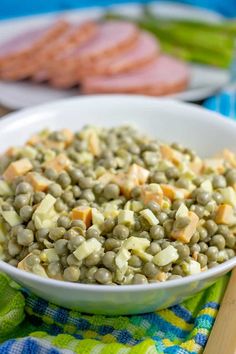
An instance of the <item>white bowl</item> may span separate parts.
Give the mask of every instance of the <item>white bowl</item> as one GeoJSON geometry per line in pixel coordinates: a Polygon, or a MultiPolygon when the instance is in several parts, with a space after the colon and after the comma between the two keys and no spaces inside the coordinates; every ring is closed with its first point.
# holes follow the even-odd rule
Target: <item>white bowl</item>
{"type": "MultiPolygon", "coordinates": [[[[210,156],[225,147],[236,150],[236,124],[226,120],[219,115],[190,104],[185,104],[165,99],[150,98],[137,96],[107,95],[103,96],[94,96],[64,100],[11,114],[0,120],[0,131],[1,151],[12,145],[22,144],[33,133],[43,128],[48,127],[55,129],[66,127],[76,130],[87,124],[94,124],[102,126],[114,126],[126,123],[133,123],[143,131],[170,142],[176,141],[184,144],[194,149],[202,156],[210,156]]],[[[69,308],[89,313],[116,315],[143,313],[170,306],[180,302],[213,283],[216,279],[230,270],[236,265],[236,256],[230,260],[214,268],[200,274],[177,280],[168,281],[163,283],[142,285],[110,286],[79,284],[58,281],[49,279],[45,279],[17,269],[5,263],[0,260],[0,270],[6,273],[19,283],[37,295],[56,304],[69,308]]]]}

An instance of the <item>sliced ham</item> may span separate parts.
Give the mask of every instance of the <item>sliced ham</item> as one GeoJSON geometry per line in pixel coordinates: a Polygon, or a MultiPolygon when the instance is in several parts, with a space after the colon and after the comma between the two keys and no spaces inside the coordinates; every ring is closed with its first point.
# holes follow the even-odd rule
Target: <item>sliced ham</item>
{"type": "Polygon", "coordinates": [[[79,47],[88,41],[94,36],[95,36],[98,29],[98,25],[94,22],[86,22],[79,25],[71,25],[66,32],[62,35],[56,40],[54,42],[47,45],[38,53],[37,58],[38,65],[37,69],[33,74],[33,81],[39,82],[46,81],[49,77],[49,73],[48,69],[49,63],[55,59],[59,55],[63,52],[63,53],[67,53],[67,52],[79,47]]]}
{"type": "MultiPolygon", "coordinates": [[[[154,36],[145,32],[141,32],[137,41],[132,47],[124,52],[120,53],[115,57],[110,58],[108,57],[101,60],[94,64],[92,68],[90,68],[94,74],[102,74],[111,75],[128,71],[132,70],[145,64],[149,62],[159,55],[160,49],[159,44],[154,36]]],[[[90,70],[85,74],[92,72],[90,70]]]]}
{"type": "Polygon", "coordinates": [[[20,60],[16,60],[15,62],[4,67],[0,72],[0,77],[5,80],[18,80],[26,78],[35,75],[35,81],[41,82],[46,81],[49,77],[48,67],[57,55],[62,52],[65,53],[75,47],[77,48],[84,43],[89,40],[95,35],[97,28],[97,24],[94,22],[88,22],[76,26],[74,25],[68,26],[67,30],[52,41],[48,41],[44,46],[36,48],[35,49],[30,56],[27,56],[20,60]]]}
{"type": "Polygon", "coordinates": [[[103,23],[99,26],[99,30],[97,31],[97,35],[88,42],[78,48],[74,50],[68,55],[63,55],[58,59],[63,61],[63,59],[68,60],[73,60],[78,58],[80,62],[86,61],[87,62],[91,60],[96,60],[102,56],[107,55],[111,55],[115,54],[121,50],[125,49],[134,43],[138,36],[139,32],[137,28],[134,24],[130,23],[115,21],[111,21],[109,22],[103,23]]]}
{"type": "Polygon", "coordinates": [[[145,64],[149,62],[159,55],[160,49],[159,45],[155,37],[145,32],[141,32],[136,42],[128,49],[110,57],[108,56],[103,57],[99,60],[94,63],[84,66],[80,65],[69,72],[62,71],[64,73],[59,72],[52,77],[51,80],[52,85],[59,88],[67,88],[73,86],[86,76],[101,75],[113,75],[119,73],[125,72],[139,68],[145,64]]]}
{"type": "Polygon", "coordinates": [[[66,21],[61,20],[56,22],[56,23],[45,28],[40,28],[33,30],[25,32],[15,37],[4,43],[0,47],[0,68],[13,64],[16,60],[24,58],[31,55],[35,50],[43,47],[48,41],[52,41],[68,29],[69,25],[66,21]]]}
{"type": "Polygon", "coordinates": [[[73,75],[80,67],[82,68],[92,64],[106,56],[112,57],[132,46],[138,40],[139,31],[134,24],[130,23],[115,21],[110,21],[100,24],[100,25],[96,35],[88,42],[78,48],[73,50],[69,53],[63,53],[52,63],[50,72],[52,77],[58,76],[58,73],[61,73],[61,68],[63,68],[63,75],[69,73],[67,74],[73,75]]]}
{"type": "Polygon", "coordinates": [[[85,93],[132,93],[159,96],[174,93],[183,90],[187,85],[189,78],[189,71],[187,65],[181,61],[168,56],[163,55],[142,68],[131,72],[109,76],[103,76],[89,77],[83,80],[82,85],[82,91],[85,93]]]}

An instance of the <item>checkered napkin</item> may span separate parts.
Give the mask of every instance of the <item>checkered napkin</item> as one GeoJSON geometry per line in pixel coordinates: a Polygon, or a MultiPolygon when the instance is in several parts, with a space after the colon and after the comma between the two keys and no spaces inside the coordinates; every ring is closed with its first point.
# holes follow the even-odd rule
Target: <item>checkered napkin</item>
{"type": "MultiPolygon", "coordinates": [[[[156,353],[177,354],[195,354],[202,352],[214,322],[229,276],[224,276],[212,286],[191,299],[167,309],[137,316],[108,317],[95,315],[86,315],[58,307],[19,289],[4,275],[0,273],[0,354],[56,354],[63,353],[68,354],[72,353],[89,354],[152,354],[156,353]]],[[[232,86],[226,91],[207,100],[204,105],[208,108],[219,112],[232,119],[236,119],[236,98],[235,91],[232,86]]]]}

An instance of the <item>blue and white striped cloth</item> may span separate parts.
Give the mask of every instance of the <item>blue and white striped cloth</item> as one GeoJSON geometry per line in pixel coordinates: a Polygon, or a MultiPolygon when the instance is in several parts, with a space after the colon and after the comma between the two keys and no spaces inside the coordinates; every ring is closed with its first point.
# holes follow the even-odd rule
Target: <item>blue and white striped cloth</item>
{"type": "Polygon", "coordinates": [[[209,109],[220,113],[225,116],[229,119],[232,119],[236,120],[236,83],[231,85],[226,89],[221,92],[215,96],[208,98],[204,103],[204,107],[205,107],[209,109]]]}

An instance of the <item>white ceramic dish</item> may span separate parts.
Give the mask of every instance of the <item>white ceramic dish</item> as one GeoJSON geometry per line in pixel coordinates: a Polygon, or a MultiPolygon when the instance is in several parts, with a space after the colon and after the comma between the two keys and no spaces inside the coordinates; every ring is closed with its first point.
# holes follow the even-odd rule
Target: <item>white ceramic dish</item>
{"type": "MultiPolygon", "coordinates": [[[[64,90],[57,90],[46,85],[27,82],[6,82],[0,81],[0,102],[7,107],[14,109],[24,108],[54,100],[78,95],[78,89],[64,90]]],[[[201,65],[190,65],[190,84],[186,90],[172,96],[180,100],[187,101],[196,101],[201,100],[209,96],[226,85],[230,79],[229,71],[201,65]]],[[[92,7],[92,8],[69,11],[62,13],[34,16],[3,21],[0,22],[0,43],[16,35],[20,32],[46,25],[54,20],[56,17],[61,16],[73,22],[78,22],[87,19],[95,19],[101,16],[105,10],[100,7],[92,7]]],[[[153,2],[151,6],[153,11],[160,17],[177,18],[190,18],[210,22],[218,22],[223,19],[219,14],[206,10],[201,10],[190,6],[168,2],[153,2]]],[[[141,10],[140,4],[123,4],[121,5],[114,5],[110,8],[115,11],[131,16],[137,16],[141,10]]]]}
{"type": "MultiPolygon", "coordinates": [[[[86,124],[94,124],[102,126],[114,126],[126,123],[134,124],[142,131],[168,141],[178,141],[197,150],[200,155],[210,156],[225,147],[236,150],[236,123],[226,120],[221,116],[194,105],[186,104],[166,99],[158,99],[136,96],[109,96],[103,95],[68,99],[22,111],[10,115],[0,121],[0,130],[1,152],[11,145],[21,144],[26,141],[29,135],[46,127],[57,129],[68,127],[75,130],[79,129],[86,124]]],[[[5,263],[0,260],[0,271],[6,272],[15,280],[34,293],[61,306],[78,309],[79,311],[113,315],[143,313],[166,307],[180,302],[213,283],[216,279],[236,266],[236,256],[234,258],[212,269],[197,275],[163,283],[143,285],[109,286],[77,284],[45,279],[17,269],[5,263]]]]}

